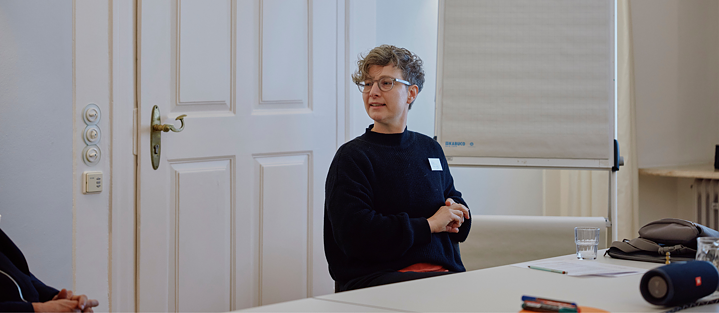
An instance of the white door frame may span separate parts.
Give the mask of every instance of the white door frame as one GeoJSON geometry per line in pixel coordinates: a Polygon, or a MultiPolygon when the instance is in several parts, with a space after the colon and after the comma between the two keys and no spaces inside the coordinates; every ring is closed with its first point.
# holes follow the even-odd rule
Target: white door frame
{"type": "MultiPolygon", "coordinates": [[[[116,312],[136,311],[136,243],[137,175],[137,158],[150,156],[136,155],[138,138],[137,122],[136,77],[136,46],[137,0],[129,1],[120,1],[108,0],[111,20],[110,54],[112,101],[110,118],[112,126],[111,145],[112,172],[110,204],[111,209],[110,254],[108,267],[110,272],[110,301],[109,306],[111,311],[116,312]]],[[[338,45],[337,54],[337,81],[342,82],[347,80],[347,72],[346,65],[348,58],[346,51],[348,44],[347,34],[348,26],[346,22],[349,11],[348,0],[337,2],[337,42],[345,42],[344,46],[338,45]]],[[[345,142],[345,123],[349,120],[350,110],[346,109],[349,105],[345,85],[340,82],[337,86],[337,124],[336,135],[338,147],[345,142]]]]}
{"type": "Polygon", "coordinates": [[[108,267],[110,272],[110,310],[114,312],[129,312],[136,311],[135,301],[136,251],[135,232],[136,198],[136,156],[136,141],[135,116],[136,109],[135,82],[135,51],[136,1],[121,1],[109,0],[111,36],[110,41],[110,55],[112,99],[111,111],[112,127],[111,148],[112,168],[110,204],[111,208],[110,255],[108,267]]]}
{"type": "Polygon", "coordinates": [[[98,299],[100,303],[96,310],[105,311],[110,309],[110,265],[109,256],[112,230],[110,225],[112,209],[111,205],[112,185],[106,181],[112,181],[113,143],[113,103],[111,86],[112,72],[111,55],[110,17],[111,5],[110,0],[101,1],[89,0],[73,0],[73,42],[69,43],[73,48],[73,176],[73,240],[72,244],[73,264],[73,286],[57,286],[63,288],[71,288],[74,292],[98,299]],[[91,103],[96,104],[100,110],[100,118],[97,124],[101,134],[98,146],[100,150],[99,161],[95,164],[87,164],[83,162],[83,151],[87,146],[83,139],[83,133],[86,126],[82,116],[84,109],[91,103]],[[82,192],[83,174],[90,171],[103,173],[105,183],[102,192],[87,194],[82,192]]]}

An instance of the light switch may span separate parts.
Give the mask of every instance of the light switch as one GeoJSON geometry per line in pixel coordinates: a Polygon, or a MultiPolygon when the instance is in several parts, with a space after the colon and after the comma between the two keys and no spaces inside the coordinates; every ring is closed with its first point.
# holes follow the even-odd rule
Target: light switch
{"type": "Polygon", "coordinates": [[[83,178],[84,176],[83,193],[98,193],[102,191],[102,187],[103,183],[102,178],[102,172],[84,172],[83,178]]]}

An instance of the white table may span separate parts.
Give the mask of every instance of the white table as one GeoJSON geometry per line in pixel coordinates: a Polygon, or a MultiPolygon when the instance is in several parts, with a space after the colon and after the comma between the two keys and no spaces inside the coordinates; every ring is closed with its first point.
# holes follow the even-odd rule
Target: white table
{"type": "MultiPolygon", "coordinates": [[[[519,312],[521,308],[521,296],[525,295],[576,302],[578,305],[592,307],[612,312],[663,312],[668,308],[651,305],[642,298],[639,289],[639,283],[643,274],[638,274],[620,277],[575,277],[508,265],[463,273],[436,277],[333,294],[281,304],[273,311],[303,311],[307,308],[320,312],[329,304],[315,301],[330,301],[334,304],[357,305],[362,310],[368,311],[382,309],[393,311],[440,312],[519,312]]],[[[600,250],[600,256],[597,260],[588,262],[599,262],[648,269],[660,266],[663,264],[620,260],[601,256],[604,252],[600,250]]],[[[713,305],[693,308],[682,312],[719,312],[719,305],[713,305]]],[[[358,307],[336,307],[333,311],[352,311],[358,307]]],[[[574,254],[551,259],[563,260],[575,259],[574,254]]],[[[265,307],[250,309],[256,311],[265,307]]]]}
{"type": "Polygon", "coordinates": [[[322,300],[314,298],[306,298],[299,300],[291,301],[268,305],[241,310],[241,312],[396,312],[393,310],[380,308],[364,305],[343,303],[330,300],[322,300]]]}
{"type": "MultiPolygon", "coordinates": [[[[612,312],[661,312],[661,308],[650,304],[643,299],[638,288],[642,274],[620,277],[575,277],[508,265],[464,273],[382,286],[322,296],[316,298],[368,305],[398,310],[414,311],[487,312],[517,312],[521,310],[521,296],[526,295],[575,302],[579,305],[597,308],[612,312]]],[[[603,262],[649,269],[662,264],[619,260],[600,256],[597,260],[588,262],[603,262]]],[[[575,255],[558,257],[553,259],[574,259],[575,255]]]]}

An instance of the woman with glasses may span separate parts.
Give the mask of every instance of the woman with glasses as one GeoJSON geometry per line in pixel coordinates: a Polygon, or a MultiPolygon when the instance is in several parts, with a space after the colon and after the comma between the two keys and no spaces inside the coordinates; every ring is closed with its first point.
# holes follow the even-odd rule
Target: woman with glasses
{"type": "Polygon", "coordinates": [[[408,111],[424,85],[424,75],[421,59],[408,50],[389,45],[383,45],[373,49],[358,61],[358,70],[351,76],[361,92],[366,112],[375,123],[367,128],[364,134],[346,143],[339,148],[330,167],[326,181],[324,235],[325,252],[331,275],[336,283],[336,291],[343,291],[464,271],[458,244],[466,239],[470,229],[470,214],[460,192],[456,190],[441,146],[434,140],[424,135],[407,130],[408,111]]]}

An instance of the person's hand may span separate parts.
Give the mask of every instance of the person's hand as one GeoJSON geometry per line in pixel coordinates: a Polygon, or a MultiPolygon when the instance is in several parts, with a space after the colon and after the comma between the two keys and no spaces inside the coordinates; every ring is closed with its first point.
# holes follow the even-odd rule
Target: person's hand
{"type": "Polygon", "coordinates": [[[73,295],[72,291],[67,291],[69,290],[62,288],[64,289],[60,290],[58,294],[54,296],[52,300],[65,299],[71,299],[73,295]]]}
{"type": "Polygon", "coordinates": [[[464,205],[455,203],[453,199],[449,198],[445,201],[445,206],[440,207],[436,213],[431,217],[427,219],[432,233],[446,232],[455,233],[459,233],[459,228],[465,220],[470,218],[469,211],[464,205]]]}
{"type": "Polygon", "coordinates": [[[33,302],[32,304],[35,312],[82,312],[77,308],[78,302],[74,300],[62,299],[58,299],[45,302],[33,302]]]}
{"type": "Polygon", "coordinates": [[[52,300],[63,299],[72,300],[77,302],[77,309],[83,312],[94,312],[92,308],[98,306],[99,302],[93,299],[88,299],[86,295],[74,295],[72,291],[64,289],[62,289],[52,300]]]}
{"type": "Polygon", "coordinates": [[[458,229],[464,221],[466,219],[471,219],[470,214],[468,208],[465,206],[461,204],[457,204],[452,198],[448,198],[445,202],[445,205],[450,207],[456,209],[460,210],[462,213],[462,218],[463,216],[461,223],[452,222],[447,226],[452,229],[456,228],[458,233],[458,229]]]}

